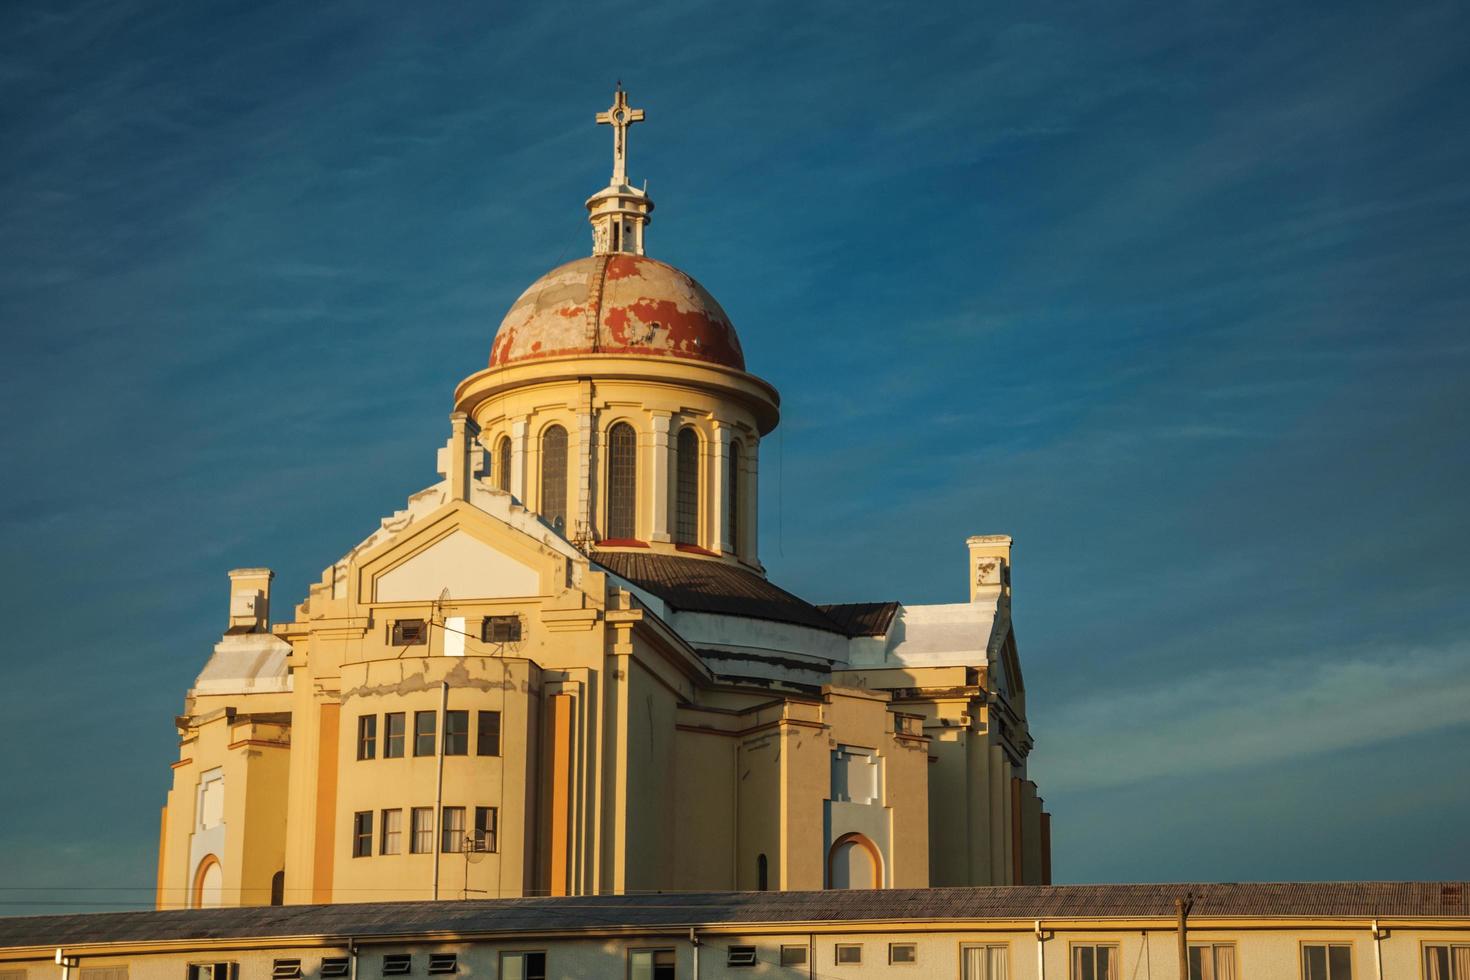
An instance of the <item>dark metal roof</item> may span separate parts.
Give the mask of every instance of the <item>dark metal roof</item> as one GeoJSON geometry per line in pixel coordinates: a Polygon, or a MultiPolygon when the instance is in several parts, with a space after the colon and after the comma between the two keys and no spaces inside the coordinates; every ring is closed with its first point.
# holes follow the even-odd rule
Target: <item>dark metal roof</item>
{"type": "Polygon", "coordinates": [[[758,925],[940,921],[1136,918],[1173,918],[1176,898],[1193,894],[1192,918],[1283,917],[1367,918],[1423,917],[1470,918],[1465,882],[1343,882],[1331,883],[1167,884],[993,887],[796,892],[726,892],[428,902],[402,902],[79,914],[0,918],[0,948],[72,946],[107,943],[317,936],[362,938],[429,935],[540,934],[615,929],[684,931],[691,926],[758,925]]]}
{"type": "Polygon", "coordinates": [[[676,610],[736,616],[782,622],[838,633],[845,633],[844,629],[811,604],[773,584],[758,574],[722,561],[653,553],[594,551],[589,556],[597,564],[658,597],[676,610]]]}
{"type": "Polygon", "coordinates": [[[850,636],[886,636],[899,607],[898,602],[865,602],[859,603],[824,604],[815,607],[833,621],[850,636]]]}

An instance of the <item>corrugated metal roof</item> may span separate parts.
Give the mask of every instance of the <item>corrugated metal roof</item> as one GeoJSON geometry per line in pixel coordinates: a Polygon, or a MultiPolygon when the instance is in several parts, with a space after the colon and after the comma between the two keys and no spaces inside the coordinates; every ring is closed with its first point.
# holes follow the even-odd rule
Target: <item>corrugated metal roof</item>
{"type": "Polygon", "coordinates": [[[899,602],[864,602],[860,603],[820,604],[816,608],[839,625],[849,636],[879,636],[886,635],[899,608],[899,602]]]}
{"type": "Polygon", "coordinates": [[[653,553],[594,551],[589,554],[593,561],[617,575],[655,595],[678,611],[700,612],[777,621],[843,634],[844,629],[811,604],[773,584],[758,574],[721,561],[653,553]]]}
{"type": "Polygon", "coordinates": [[[436,933],[517,935],[604,929],[685,930],[691,926],[890,922],[1174,917],[1176,898],[1193,895],[1192,917],[1470,918],[1465,882],[1344,882],[1324,883],[1161,884],[997,887],[795,892],[730,892],[426,902],[403,902],[56,915],[0,918],[0,948],[129,942],[318,936],[347,937],[409,937],[436,933]]]}

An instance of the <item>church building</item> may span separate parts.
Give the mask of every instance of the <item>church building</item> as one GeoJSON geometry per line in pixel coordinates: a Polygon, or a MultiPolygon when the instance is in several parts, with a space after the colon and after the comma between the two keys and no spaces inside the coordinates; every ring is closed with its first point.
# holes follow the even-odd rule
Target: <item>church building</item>
{"type": "Polygon", "coordinates": [[[984,534],[955,544],[955,603],[922,606],[893,601],[813,605],[769,581],[757,553],[759,452],[780,419],[778,391],[748,369],[730,316],[693,277],[644,254],[653,201],[626,178],[628,127],[644,118],[620,90],[598,119],[615,136],[612,181],[587,201],[593,253],[547,272],[510,305],[482,367],[457,385],[437,482],[416,493],[329,566],[288,618],[272,624],[272,572],[264,567],[230,571],[229,622],[176,718],[181,745],[161,821],[156,902],[160,908],[691,891],[889,888],[1050,882],[1050,823],[1029,773],[1025,689],[1011,622],[1011,538],[984,534]]]}

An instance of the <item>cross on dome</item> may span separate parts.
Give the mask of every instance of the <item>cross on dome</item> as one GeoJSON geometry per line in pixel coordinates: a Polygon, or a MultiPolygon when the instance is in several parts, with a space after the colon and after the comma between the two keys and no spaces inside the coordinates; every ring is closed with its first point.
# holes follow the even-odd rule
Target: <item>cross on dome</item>
{"type": "Polygon", "coordinates": [[[645,117],[645,110],[629,108],[627,101],[627,95],[618,81],[613,104],[606,111],[597,113],[595,118],[598,124],[606,124],[612,126],[614,137],[614,169],[611,183],[615,185],[626,184],[626,138],[627,130],[632,124],[643,121],[645,117]]]}

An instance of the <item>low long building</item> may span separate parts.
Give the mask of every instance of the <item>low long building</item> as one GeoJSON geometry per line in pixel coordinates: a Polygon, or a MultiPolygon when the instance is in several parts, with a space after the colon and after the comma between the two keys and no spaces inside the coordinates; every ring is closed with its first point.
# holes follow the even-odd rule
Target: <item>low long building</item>
{"type": "Polygon", "coordinates": [[[375,980],[393,977],[469,977],[501,980],[606,977],[652,980],[693,978],[914,976],[1002,980],[1179,980],[1181,955],[1191,980],[1470,980],[1470,909],[1465,882],[1205,884],[997,887],[797,892],[734,892],[202,909],[0,918],[0,980],[375,980]]]}

